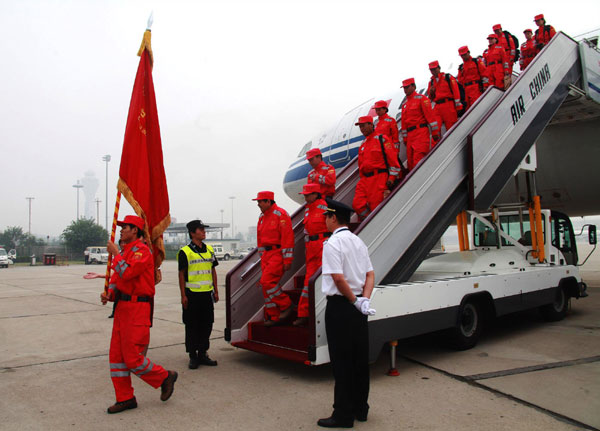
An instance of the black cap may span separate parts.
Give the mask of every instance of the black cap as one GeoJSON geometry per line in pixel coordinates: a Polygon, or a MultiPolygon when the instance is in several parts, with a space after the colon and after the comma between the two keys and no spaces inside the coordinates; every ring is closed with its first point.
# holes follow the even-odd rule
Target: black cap
{"type": "Polygon", "coordinates": [[[204,223],[200,220],[193,220],[186,224],[186,226],[189,232],[194,232],[199,228],[203,228],[210,227],[210,226],[203,224],[204,223]]]}
{"type": "Polygon", "coordinates": [[[339,214],[346,219],[350,219],[353,209],[347,205],[339,201],[334,200],[328,197],[326,198],[327,208],[324,214],[332,213],[333,214],[339,214]]]}

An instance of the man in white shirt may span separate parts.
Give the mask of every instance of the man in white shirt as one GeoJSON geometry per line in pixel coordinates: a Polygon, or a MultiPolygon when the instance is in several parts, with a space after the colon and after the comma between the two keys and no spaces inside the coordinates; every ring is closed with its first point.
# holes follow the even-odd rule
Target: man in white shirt
{"type": "Polygon", "coordinates": [[[329,353],[335,381],[333,412],[330,418],[319,419],[318,425],[323,427],[352,428],[355,420],[366,421],[369,407],[367,402],[369,389],[368,336],[367,316],[376,313],[370,306],[370,296],[374,286],[374,273],[366,245],[348,229],[352,209],[343,203],[327,198],[326,225],[332,235],[324,245],[322,261],[322,291],[327,297],[325,320],[329,353]]]}

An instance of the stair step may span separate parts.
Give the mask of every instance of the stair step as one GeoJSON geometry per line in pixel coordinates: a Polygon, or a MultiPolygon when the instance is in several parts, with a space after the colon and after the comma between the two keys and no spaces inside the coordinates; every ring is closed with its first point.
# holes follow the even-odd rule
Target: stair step
{"type": "Polygon", "coordinates": [[[249,341],[254,341],[280,347],[285,348],[303,351],[308,351],[309,328],[305,327],[295,327],[288,324],[284,326],[265,327],[263,322],[254,322],[249,324],[249,341]]]}
{"type": "Polygon", "coordinates": [[[308,364],[308,353],[304,351],[299,351],[252,341],[245,341],[233,342],[232,345],[236,347],[244,349],[290,361],[308,364]]]}

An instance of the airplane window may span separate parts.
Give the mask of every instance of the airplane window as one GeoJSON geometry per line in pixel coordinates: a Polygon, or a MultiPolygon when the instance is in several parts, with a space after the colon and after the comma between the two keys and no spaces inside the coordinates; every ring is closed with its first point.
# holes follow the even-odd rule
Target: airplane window
{"type": "Polygon", "coordinates": [[[306,152],[310,149],[312,145],[312,141],[309,141],[308,143],[303,146],[299,153],[297,157],[301,157],[305,155],[306,152]]]}

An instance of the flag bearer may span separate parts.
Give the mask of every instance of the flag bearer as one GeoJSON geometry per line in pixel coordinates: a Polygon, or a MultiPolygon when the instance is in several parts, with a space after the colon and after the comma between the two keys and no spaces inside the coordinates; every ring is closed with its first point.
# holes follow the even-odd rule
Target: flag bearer
{"type": "Polygon", "coordinates": [[[308,322],[309,312],[309,292],[308,287],[310,278],[321,266],[323,243],[331,234],[326,228],[324,212],[327,208],[325,200],[321,197],[319,184],[305,184],[301,193],[303,194],[306,202],[306,206],[304,216],[305,252],[306,256],[306,271],[303,288],[298,307],[297,318],[293,323],[294,326],[306,326],[308,322]]]}
{"type": "Polygon", "coordinates": [[[116,403],[108,408],[107,412],[113,414],[138,407],[131,382],[131,372],[156,389],[161,388],[161,400],[166,402],[172,394],[178,375],[176,371],[169,371],[145,357],[145,351],[148,347],[152,315],[153,299],[155,292],[154,264],[152,254],[143,240],[145,221],[139,217],[130,215],[117,223],[121,228],[120,238],[123,244],[121,253],[115,243],[108,242],[107,251],[114,256],[112,263],[114,276],[107,292],[100,295],[103,305],[118,296],[119,300],[115,313],[109,354],[110,372],[116,395],[116,403]]]}
{"type": "Polygon", "coordinates": [[[335,167],[324,162],[322,158],[322,154],[319,148],[313,148],[306,153],[306,158],[313,169],[308,173],[308,184],[318,184],[320,187],[320,192],[323,197],[333,197],[335,192],[336,176],[335,167]]]}
{"type": "Polygon", "coordinates": [[[294,237],[290,216],[285,210],[276,205],[273,191],[260,191],[255,199],[261,211],[257,227],[257,244],[261,259],[261,266],[262,274],[259,282],[265,302],[265,326],[270,327],[279,324],[290,317],[292,313],[292,303],[289,297],[281,288],[279,282],[285,271],[289,270],[293,259],[294,237]]]}
{"type": "Polygon", "coordinates": [[[209,340],[214,320],[214,303],[219,301],[217,275],[215,269],[218,263],[212,246],[203,242],[206,237],[205,228],[210,226],[203,224],[201,220],[193,220],[186,224],[191,242],[180,250],[178,254],[178,278],[181,296],[183,322],[185,326],[185,346],[190,358],[189,369],[197,369],[199,365],[217,366],[217,362],[209,358],[207,353],[210,344],[209,340]]]}

